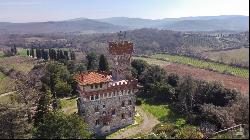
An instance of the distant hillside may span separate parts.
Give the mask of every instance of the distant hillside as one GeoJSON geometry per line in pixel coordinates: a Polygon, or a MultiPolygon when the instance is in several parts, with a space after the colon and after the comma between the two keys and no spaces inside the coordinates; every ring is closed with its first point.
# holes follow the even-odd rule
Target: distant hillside
{"type": "Polygon", "coordinates": [[[136,18],[118,17],[109,18],[101,19],[91,19],[81,18],[63,21],[38,22],[24,23],[16,23],[0,22],[0,33],[16,33],[21,34],[30,33],[34,34],[41,33],[84,33],[84,34],[91,33],[107,33],[116,32],[120,30],[125,30],[146,28],[150,28],[163,29],[177,31],[212,31],[219,30],[240,31],[244,31],[248,30],[249,23],[248,16],[206,16],[202,17],[194,17],[172,18],[168,18],[156,20],[136,18]]]}
{"type": "Polygon", "coordinates": [[[241,31],[245,31],[249,29],[248,27],[249,25],[249,17],[247,16],[232,15],[228,15],[226,16],[207,16],[193,17],[173,18],[169,18],[154,20],[149,19],[133,18],[121,17],[117,17],[102,19],[98,20],[100,21],[116,25],[129,27],[130,28],[155,28],[172,30],[177,31],[205,31],[224,30],[241,31]]]}
{"type": "Polygon", "coordinates": [[[124,28],[119,26],[101,22],[95,20],[87,19],[81,19],[77,20],[58,21],[54,22],[42,22],[22,23],[9,23],[3,22],[5,23],[0,23],[0,32],[11,33],[59,33],[61,32],[66,33],[72,32],[87,33],[94,33],[111,32],[115,32],[121,30],[125,29],[124,28]]]}
{"type": "Polygon", "coordinates": [[[202,19],[196,20],[191,20],[193,19],[186,20],[176,21],[170,24],[170,23],[163,24],[161,27],[164,29],[179,31],[208,31],[221,30],[244,31],[249,30],[249,22],[248,17],[243,17],[239,16],[241,17],[237,17],[219,18],[215,18],[200,20],[202,19]]]}

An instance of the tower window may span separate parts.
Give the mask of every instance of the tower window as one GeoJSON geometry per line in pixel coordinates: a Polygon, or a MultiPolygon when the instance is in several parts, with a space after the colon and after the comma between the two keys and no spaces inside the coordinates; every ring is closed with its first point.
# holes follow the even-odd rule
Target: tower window
{"type": "Polygon", "coordinates": [[[105,116],[106,116],[106,111],[103,111],[102,115],[105,116]]]}
{"type": "Polygon", "coordinates": [[[97,95],[95,95],[95,99],[98,100],[99,98],[99,96],[97,95]]]}
{"type": "Polygon", "coordinates": [[[115,115],[115,109],[112,110],[112,115],[115,115]]]}
{"type": "Polygon", "coordinates": [[[99,106],[95,106],[95,112],[99,112],[99,106]]]}
{"type": "Polygon", "coordinates": [[[102,88],[102,86],[104,85],[100,84],[100,88],[102,88]]]}
{"type": "Polygon", "coordinates": [[[123,112],[121,117],[123,118],[121,119],[125,119],[125,114],[123,112]]]}
{"type": "Polygon", "coordinates": [[[130,105],[132,105],[132,101],[130,99],[128,103],[130,105]]]}
{"type": "Polygon", "coordinates": [[[94,100],[94,96],[92,95],[90,98],[90,100],[94,100]]]}
{"type": "Polygon", "coordinates": [[[122,107],[125,107],[125,101],[122,101],[122,107]]]}
{"type": "Polygon", "coordinates": [[[100,120],[98,120],[100,119],[96,120],[95,124],[96,126],[100,125],[100,120]]]}

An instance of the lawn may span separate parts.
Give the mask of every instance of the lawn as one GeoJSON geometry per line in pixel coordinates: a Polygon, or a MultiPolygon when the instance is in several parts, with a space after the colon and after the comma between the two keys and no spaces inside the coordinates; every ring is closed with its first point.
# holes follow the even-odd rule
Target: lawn
{"type": "Polygon", "coordinates": [[[15,81],[7,76],[6,76],[2,73],[0,71],[0,94],[1,94],[12,91],[14,87],[15,81]]]}
{"type": "Polygon", "coordinates": [[[146,100],[142,100],[142,105],[141,105],[144,110],[150,113],[158,119],[159,121],[164,122],[175,123],[179,123],[180,120],[185,120],[184,118],[173,112],[173,111],[169,105],[165,104],[166,105],[162,104],[149,104],[144,101],[146,100]]]}
{"type": "Polygon", "coordinates": [[[76,98],[64,98],[60,100],[61,102],[62,110],[67,114],[72,114],[76,112],[77,112],[77,103],[76,98]]]}
{"type": "Polygon", "coordinates": [[[221,64],[213,62],[208,62],[204,60],[200,60],[195,58],[183,56],[174,55],[164,54],[157,54],[150,56],[152,58],[162,60],[169,62],[179,63],[181,64],[190,65],[194,67],[205,69],[208,69],[216,71],[222,73],[229,73],[233,75],[242,77],[247,79],[249,76],[249,70],[245,68],[241,68],[228,65],[224,64],[221,64]]]}

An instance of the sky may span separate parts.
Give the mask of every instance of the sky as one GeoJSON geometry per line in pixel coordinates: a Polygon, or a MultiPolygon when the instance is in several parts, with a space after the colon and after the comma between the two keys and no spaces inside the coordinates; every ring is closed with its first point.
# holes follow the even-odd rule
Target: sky
{"type": "Polygon", "coordinates": [[[53,21],[64,20],[78,18],[85,18],[96,19],[112,17],[124,17],[139,18],[154,19],[173,18],[195,16],[207,16],[230,15],[244,15],[249,16],[249,0],[0,0],[0,22],[30,22],[53,21]]]}

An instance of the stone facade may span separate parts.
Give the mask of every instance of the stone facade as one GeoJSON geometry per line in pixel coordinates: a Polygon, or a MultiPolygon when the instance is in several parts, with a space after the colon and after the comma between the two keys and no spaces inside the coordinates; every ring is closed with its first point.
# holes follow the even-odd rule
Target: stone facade
{"type": "Polygon", "coordinates": [[[75,76],[76,81],[78,82],[78,86],[79,96],[77,100],[78,112],[81,116],[83,116],[85,121],[93,132],[98,135],[105,135],[117,130],[126,126],[134,123],[135,107],[135,94],[137,91],[137,80],[131,78],[131,65],[130,63],[133,50],[133,44],[126,41],[120,42],[109,42],[109,57],[112,63],[112,75],[94,71],[81,74],[75,76]]]}

